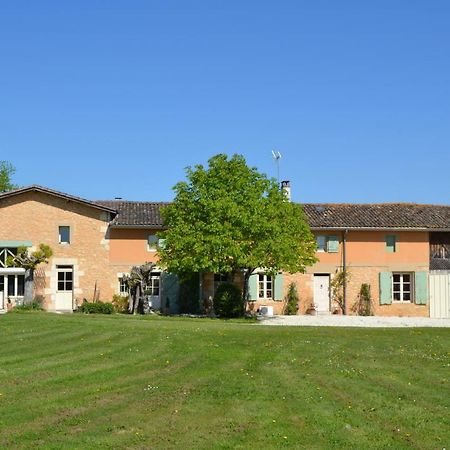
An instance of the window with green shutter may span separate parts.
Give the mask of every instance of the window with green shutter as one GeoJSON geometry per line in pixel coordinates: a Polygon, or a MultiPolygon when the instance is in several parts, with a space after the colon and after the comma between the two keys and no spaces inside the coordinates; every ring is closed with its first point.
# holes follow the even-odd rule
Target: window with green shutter
{"type": "Polygon", "coordinates": [[[280,273],[276,275],[275,280],[275,293],[274,300],[278,300],[279,301],[283,300],[284,286],[284,274],[280,273]]]}
{"type": "Polygon", "coordinates": [[[385,238],[386,251],[390,253],[392,253],[396,252],[396,236],[394,235],[386,235],[385,238]]]}
{"type": "Polygon", "coordinates": [[[339,240],[338,236],[333,235],[329,235],[327,239],[327,251],[330,253],[337,253],[339,250],[339,240]]]}
{"type": "Polygon", "coordinates": [[[420,272],[415,272],[415,303],[421,305],[427,304],[428,300],[428,273],[423,271],[418,271],[420,272]]]}
{"type": "Polygon", "coordinates": [[[381,272],[379,277],[380,297],[380,304],[384,305],[392,303],[392,272],[381,272]]]}
{"type": "Polygon", "coordinates": [[[249,277],[248,286],[248,297],[249,301],[254,301],[258,300],[258,274],[253,274],[249,277]]]}

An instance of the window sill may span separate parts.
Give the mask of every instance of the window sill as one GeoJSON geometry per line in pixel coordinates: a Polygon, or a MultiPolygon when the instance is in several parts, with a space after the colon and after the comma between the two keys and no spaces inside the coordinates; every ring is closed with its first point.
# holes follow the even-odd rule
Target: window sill
{"type": "Polygon", "coordinates": [[[392,300],[392,304],[413,304],[413,302],[411,301],[400,301],[392,300]]]}

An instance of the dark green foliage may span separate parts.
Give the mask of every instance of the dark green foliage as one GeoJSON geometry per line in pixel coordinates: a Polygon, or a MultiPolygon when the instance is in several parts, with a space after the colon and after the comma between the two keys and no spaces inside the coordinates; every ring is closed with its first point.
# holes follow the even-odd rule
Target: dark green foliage
{"type": "Polygon", "coordinates": [[[180,306],[180,313],[184,314],[187,313],[194,314],[198,314],[200,310],[199,295],[199,273],[192,273],[192,274],[185,276],[181,279],[180,286],[179,296],[180,306]]]}
{"type": "Polygon", "coordinates": [[[120,313],[128,313],[129,301],[129,300],[128,296],[125,296],[117,294],[113,296],[112,304],[115,312],[120,313]]]}
{"type": "Polygon", "coordinates": [[[112,304],[110,303],[105,303],[101,301],[89,302],[85,300],[81,306],[79,310],[83,313],[90,314],[111,314],[114,312],[114,308],[112,304]]]}
{"type": "Polygon", "coordinates": [[[240,317],[244,315],[244,303],[241,291],[237,286],[231,283],[223,282],[218,287],[214,299],[214,311],[219,317],[230,318],[240,317]]]}
{"type": "Polygon", "coordinates": [[[286,304],[284,310],[284,314],[287,315],[296,315],[299,308],[299,298],[297,288],[295,283],[291,282],[289,286],[288,291],[286,298],[286,304]]]}
{"type": "Polygon", "coordinates": [[[187,180],[174,185],[175,200],[161,210],[167,230],[158,235],[166,240],[164,248],[159,249],[160,262],[170,272],[180,275],[195,272],[226,273],[236,272],[244,273],[243,299],[247,296],[248,279],[256,267],[264,267],[269,274],[284,270],[292,273],[302,272],[316,261],[315,253],[316,243],[307,223],[301,206],[288,200],[276,181],[248,166],[243,156],[218,154],[209,159],[207,167],[197,165],[186,169],[187,180]]]}
{"type": "Polygon", "coordinates": [[[373,316],[372,303],[372,299],[371,295],[370,284],[364,283],[361,286],[359,294],[356,302],[352,307],[352,311],[356,313],[361,316],[373,316]]]}

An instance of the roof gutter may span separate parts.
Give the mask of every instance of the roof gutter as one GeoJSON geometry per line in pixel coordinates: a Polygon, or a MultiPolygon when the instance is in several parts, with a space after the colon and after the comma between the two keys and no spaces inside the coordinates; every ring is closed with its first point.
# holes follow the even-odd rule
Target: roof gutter
{"type": "Polygon", "coordinates": [[[383,231],[409,231],[414,232],[412,231],[433,232],[450,232],[450,228],[435,228],[413,227],[330,227],[309,227],[313,231],[321,231],[325,230],[330,231],[383,231]]]}

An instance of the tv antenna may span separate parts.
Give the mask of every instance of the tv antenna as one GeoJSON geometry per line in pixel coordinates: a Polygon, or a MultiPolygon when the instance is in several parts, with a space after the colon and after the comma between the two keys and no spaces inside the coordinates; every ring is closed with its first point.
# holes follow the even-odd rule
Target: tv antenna
{"type": "Polygon", "coordinates": [[[276,163],[277,169],[277,178],[278,184],[280,183],[279,170],[279,160],[280,160],[282,156],[280,152],[278,151],[273,151],[272,149],[272,155],[276,163]]]}

